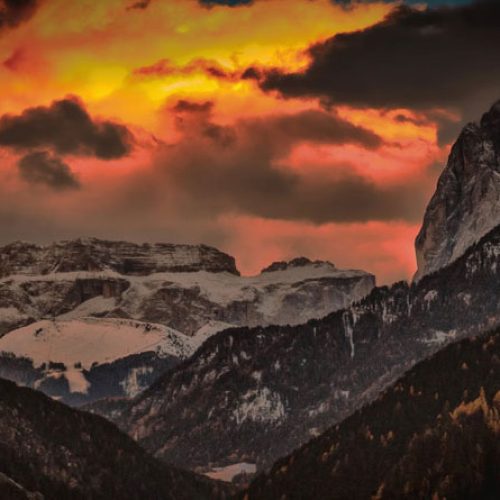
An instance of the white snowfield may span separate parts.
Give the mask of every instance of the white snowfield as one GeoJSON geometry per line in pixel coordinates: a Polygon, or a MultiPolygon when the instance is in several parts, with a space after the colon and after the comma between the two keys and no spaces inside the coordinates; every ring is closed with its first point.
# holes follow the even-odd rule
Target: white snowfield
{"type": "MultiPolygon", "coordinates": [[[[189,289],[199,290],[200,296],[221,307],[226,307],[236,301],[244,301],[253,302],[262,319],[258,324],[298,324],[313,318],[318,318],[344,307],[366,295],[374,287],[374,277],[368,273],[358,270],[339,270],[333,264],[326,262],[312,262],[306,265],[268,272],[264,272],[256,276],[239,276],[226,272],[215,273],[206,271],[190,272],[163,272],[140,276],[123,275],[112,270],[89,272],[60,272],[42,275],[11,275],[0,280],[0,284],[4,283],[15,288],[30,282],[72,282],[85,279],[123,279],[131,285],[121,296],[119,306],[125,310],[130,317],[141,319],[141,308],[160,288],[189,289]],[[326,290],[326,286],[317,282],[325,279],[334,280],[343,280],[353,278],[359,280],[347,290],[335,290],[335,285],[330,283],[331,289],[320,299],[317,295],[320,290],[326,290]],[[286,302],[293,294],[303,303],[303,307],[290,306],[286,302]],[[315,288],[312,292],[310,286],[315,288]],[[316,298],[311,300],[313,294],[316,298]]],[[[80,305],[60,318],[71,319],[105,313],[114,309],[119,304],[112,298],[98,298],[80,305]]],[[[16,311],[9,311],[11,315],[16,311]]]]}
{"type": "Polygon", "coordinates": [[[93,363],[109,363],[128,356],[145,352],[156,352],[160,357],[169,355],[184,359],[190,356],[196,350],[197,342],[193,339],[165,326],[125,319],[103,318],[83,318],[64,320],[42,320],[11,332],[0,339],[0,352],[12,353],[19,357],[26,357],[32,359],[35,367],[52,362],[64,363],[69,370],[76,366],[89,370],[93,363]]]}

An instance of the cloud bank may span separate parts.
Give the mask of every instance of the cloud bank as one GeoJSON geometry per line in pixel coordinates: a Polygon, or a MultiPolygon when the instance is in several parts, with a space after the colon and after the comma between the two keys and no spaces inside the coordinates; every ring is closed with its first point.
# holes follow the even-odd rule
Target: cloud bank
{"type": "Polygon", "coordinates": [[[339,34],[312,46],[307,51],[311,63],[302,71],[292,72],[275,68],[268,69],[248,68],[246,78],[256,78],[261,89],[267,92],[274,91],[286,98],[318,98],[326,105],[347,105],[356,107],[421,109],[446,108],[460,111],[467,120],[475,117],[478,109],[484,109],[497,98],[500,91],[500,61],[498,57],[500,42],[500,3],[496,1],[478,1],[468,6],[419,10],[404,6],[398,7],[382,21],[364,30],[339,34]]]}

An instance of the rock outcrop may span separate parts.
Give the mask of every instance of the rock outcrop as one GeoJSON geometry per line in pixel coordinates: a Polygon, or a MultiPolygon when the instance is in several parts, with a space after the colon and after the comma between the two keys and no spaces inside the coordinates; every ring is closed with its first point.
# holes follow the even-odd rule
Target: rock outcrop
{"type": "Polygon", "coordinates": [[[45,246],[41,246],[30,243],[16,242],[0,248],[0,277],[19,274],[26,275],[44,275],[54,273],[63,273],[83,271],[114,271],[122,275],[141,276],[163,272],[195,272],[199,271],[216,272],[226,272],[238,275],[234,258],[214,248],[203,245],[145,244],[141,245],[122,241],[108,241],[90,238],[55,243],[45,246]]]}
{"type": "Polygon", "coordinates": [[[479,124],[471,123],[466,126],[453,146],[446,166],[439,179],[436,191],[427,208],[422,227],[416,239],[416,250],[418,270],[415,276],[416,280],[446,265],[462,255],[466,250],[500,222],[500,100],[482,118],[479,124]]]}

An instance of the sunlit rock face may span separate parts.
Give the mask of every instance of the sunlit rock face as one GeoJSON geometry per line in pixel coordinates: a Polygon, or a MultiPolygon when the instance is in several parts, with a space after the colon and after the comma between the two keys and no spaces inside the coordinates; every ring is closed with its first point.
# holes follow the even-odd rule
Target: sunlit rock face
{"type": "Polygon", "coordinates": [[[418,269],[416,279],[437,270],[461,256],[470,245],[477,241],[500,222],[500,100],[482,118],[479,124],[471,123],[465,127],[453,147],[446,166],[439,179],[436,191],[427,208],[422,228],[416,239],[416,249],[418,269]]]}

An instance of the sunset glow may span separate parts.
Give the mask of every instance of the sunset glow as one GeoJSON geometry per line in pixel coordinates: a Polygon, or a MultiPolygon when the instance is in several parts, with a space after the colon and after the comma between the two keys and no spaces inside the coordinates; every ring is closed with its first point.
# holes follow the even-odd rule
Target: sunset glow
{"type": "Polygon", "coordinates": [[[0,116],[17,118],[33,107],[57,114],[52,104],[67,98],[88,114],[97,134],[126,132],[124,151],[95,153],[101,145],[68,146],[51,137],[32,144],[15,144],[8,138],[0,145],[1,219],[10,222],[2,235],[3,243],[15,239],[42,241],[88,235],[138,241],[203,242],[234,254],[242,273],[256,273],[271,261],[302,255],[330,260],[337,265],[362,268],[376,274],[380,283],[410,277],[415,269],[413,242],[426,204],[449,151],[450,139],[440,140],[438,130],[444,120],[451,125],[462,123],[463,115],[456,106],[371,106],[329,102],[311,95],[295,96],[264,87],[258,76],[264,72],[301,73],[311,65],[310,46],[324,42],[339,33],[361,32],[382,21],[398,4],[387,2],[354,3],[349,9],[328,0],[258,0],[248,5],[206,7],[196,0],[133,2],[110,0],[104,2],[49,0],[40,2],[34,14],[14,28],[3,28],[0,40],[0,116]],[[53,178],[20,176],[17,166],[21,158],[35,151],[45,150],[53,168],[63,168],[66,177],[51,185],[53,178]],[[347,199],[360,198],[350,213],[335,212],[336,189],[347,199]],[[320,210],[331,184],[332,212],[320,210]],[[106,132],[102,125],[106,121],[119,128],[106,132]],[[281,185],[290,186],[290,193],[281,195],[281,185]]]}

